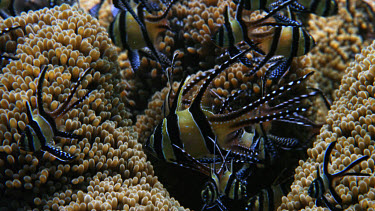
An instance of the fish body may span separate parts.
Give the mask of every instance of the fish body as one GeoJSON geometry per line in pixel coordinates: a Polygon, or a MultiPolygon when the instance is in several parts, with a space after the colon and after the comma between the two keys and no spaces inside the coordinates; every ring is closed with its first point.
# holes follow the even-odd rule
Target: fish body
{"type": "MultiPolygon", "coordinates": [[[[244,9],[253,11],[258,10],[262,10],[268,12],[275,10],[281,10],[280,6],[284,4],[288,4],[288,5],[293,11],[298,12],[309,13],[313,13],[320,16],[327,16],[336,15],[338,11],[338,6],[336,0],[275,0],[277,1],[269,0],[244,0],[244,9]]],[[[235,3],[239,3],[240,0],[236,0],[235,3]]]]}
{"type": "Polygon", "coordinates": [[[239,201],[244,200],[247,196],[246,186],[244,182],[236,177],[236,174],[229,170],[225,170],[219,174],[215,172],[211,176],[211,180],[206,183],[201,193],[202,200],[204,203],[202,210],[211,209],[217,206],[221,210],[227,210],[226,206],[223,204],[222,199],[224,197],[228,198],[234,201],[239,201]]]}
{"type": "MultiPolygon", "coordinates": [[[[53,137],[55,136],[54,131],[49,123],[46,119],[39,115],[33,115],[33,117],[29,124],[27,125],[25,130],[21,137],[19,145],[20,149],[24,151],[29,152],[43,151],[48,152],[53,156],[59,160],[63,162],[69,162],[73,160],[76,156],[63,151],[61,149],[57,148],[53,145],[53,137]]],[[[28,108],[29,116],[31,112],[29,103],[27,101],[26,105],[28,108]]]]}
{"type": "Polygon", "coordinates": [[[287,195],[291,189],[290,186],[291,182],[289,179],[278,184],[273,184],[269,187],[262,189],[256,194],[248,199],[244,210],[259,211],[272,211],[277,210],[277,208],[281,205],[282,201],[282,197],[287,195]]]}
{"type": "Polygon", "coordinates": [[[210,138],[210,140],[213,144],[215,149],[220,151],[215,151],[215,156],[217,152],[221,157],[221,166],[219,170],[215,170],[218,163],[213,163],[210,167],[200,162],[191,155],[189,154],[183,149],[174,144],[174,147],[187,159],[180,166],[191,169],[199,172],[209,177],[209,180],[205,183],[203,188],[201,192],[201,199],[204,204],[202,210],[211,209],[217,206],[221,210],[227,210],[226,206],[222,203],[222,198],[225,197],[235,201],[244,200],[247,196],[246,186],[246,182],[240,180],[234,172],[232,168],[228,169],[227,165],[228,159],[227,161],[228,156],[224,157],[220,149],[217,144],[216,139],[214,140],[210,138]]]}
{"type": "Polygon", "coordinates": [[[242,17],[244,0],[241,0],[237,6],[236,19],[231,19],[227,6],[224,12],[224,24],[220,26],[213,36],[213,41],[220,47],[227,48],[230,55],[236,54],[240,50],[235,46],[242,41],[255,45],[256,43],[256,51],[261,53],[261,55],[265,55],[263,60],[257,64],[253,61],[246,58],[240,58],[242,63],[252,69],[247,75],[254,75],[258,70],[275,56],[283,56],[285,59],[278,64],[278,69],[267,75],[271,75],[272,79],[278,79],[283,75],[284,75],[291,63],[292,59],[306,54],[315,46],[315,42],[312,36],[307,32],[305,28],[293,23],[298,23],[290,10],[287,7],[288,15],[286,18],[290,23],[286,24],[277,22],[277,19],[269,20],[261,20],[246,22],[243,21],[242,17]]]}
{"type": "Polygon", "coordinates": [[[129,2],[118,0],[114,0],[114,6],[120,10],[111,24],[108,29],[109,34],[113,42],[122,49],[128,50],[128,55],[131,65],[134,70],[138,70],[140,64],[138,51],[144,48],[148,48],[150,50],[145,52],[156,59],[161,64],[162,68],[166,63],[169,64],[170,62],[156,50],[155,46],[159,46],[157,44],[160,33],[165,32],[169,27],[166,17],[172,5],[175,1],[171,2],[162,15],[158,16],[154,16],[147,12],[142,4],[138,4],[135,9],[131,4],[133,1],[129,2]]]}
{"type": "MultiPolygon", "coordinates": [[[[259,48],[263,50],[266,54],[263,59],[255,68],[250,71],[247,75],[254,75],[263,65],[272,60],[273,57],[283,56],[284,58],[277,62],[277,67],[273,67],[271,71],[266,72],[266,76],[273,80],[279,80],[288,70],[292,62],[293,58],[301,56],[306,54],[315,46],[315,42],[312,36],[307,32],[305,28],[299,25],[291,24],[280,24],[276,22],[265,22],[260,24],[256,27],[273,27],[269,30],[264,32],[258,32],[249,28],[249,37],[253,38],[254,42],[259,44],[259,48]]],[[[286,8],[287,14],[286,18],[296,23],[299,23],[289,7],[286,8]]],[[[240,8],[239,10],[240,14],[242,13],[240,8]]],[[[242,19],[238,16],[238,20],[242,19]]]]}
{"type": "Polygon", "coordinates": [[[308,190],[308,194],[312,197],[316,199],[317,207],[322,201],[330,210],[337,210],[337,208],[325,197],[325,193],[329,191],[337,204],[342,204],[341,197],[336,193],[334,185],[334,181],[341,178],[345,176],[360,176],[358,177],[366,176],[370,176],[369,174],[353,172],[347,172],[352,168],[363,161],[369,158],[368,154],[357,159],[351,163],[343,170],[333,174],[328,173],[328,164],[330,160],[330,155],[337,141],[335,141],[330,143],[326,150],[324,157],[323,163],[322,174],[320,174],[320,164],[317,168],[317,178],[313,180],[308,190]]]}
{"type": "Polygon", "coordinates": [[[336,15],[338,12],[338,4],[336,0],[299,0],[295,2],[294,6],[291,7],[292,10],[299,12],[303,12],[316,14],[316,15],[325,17],[328,16],[336,15]]]}
{"type": "Polygon", "coordinates": [[[89,67],[78,80],[73,87],[72,91],[64,103],[52,112],[45,111],[43,106],[42,95],[43,81],[48,68],[45,65],[39,76],[39,81],[37,87],[37,93],[38,113],[33,115],[31,107],[28,101],[25,102],[28,121],[29,121],[24,130],[18,143],[19,148],[24,151],[29,152],[43,151],[48,152],[62,162],[69,162],[75,159],[76,156],[63,151],[60,149],[54,146],[54,138],[59,137],[75,139],[81,139],[82,137],[78,135],[66,132],[60,131],[57,128],[55,120],[70,110],[81,102],[88,96],[90,92],[87,92],[85,96],[71,103],[73,96],[84,77],[92,70],[89,67]]]}
{"type": "MultiPolygon", "coordinates": [[[[304,124],[303,120],[299,121],[300,117],[294,115],[305,110],[305,109],[292,104],[302,99],[316,95],[315,91],[305,95],[296,96],[291,100],[286,101],[279,106],[270,108],[268,103],[279,95],[289,90],[312,74],[312,72],[300,78],[285,85],[261,98],[254,101],[236,110],[227,113],[219,114],[214,113],[203,106],[202,105],[203,96],[212,80],[226,68],[229,62],[233,62],[233,57],[219,68],[205,72],[203,77],[204,81],[195,97],[190,105],[187,109],[180,109],[177,105],[181,103],[183,90],[191,83],[185,80],[181,83],[177,93],[177,97],[173,102],[172,109],[169,109],[169,114],[158,124],[153,133],[145,145],[145,148],[150,150],[151,154],[158,158],[167,162],[176,163],[180,162],[180,155],[179,150],[174,149],[173,144],[185,150],[189,154],[201,161],[205,158],[209,159],[213,157],[213,152],[214,148],[211,141],[212,137],[216,137],[217,143],[220,148],[226,151],[231,151],[229,157],[239,156],[238,160],[245,159],[242,161],[251,162],[257,162],[256,153],[250,149],[237,151],[238,147],[234,145],[236,139],[234,139],[239,130],[243,128],[279,119],[286,120],[293,117],[293,122],[297,124],[304,124]]],[[[235,57],[234,58],[242,56],[243,52],[235,57]]]]}
{"type": "MultiPolygon", "coordinates": [[[[142,32],[141,27],[131,13],[125,10],[120,10],[116,16],[114,20],[110,25],[109,29],[109,33],[111,37],[115,44],[123,49],[129,48],[134,49],[140,49],[146,47],[148,47],[142,32]]],[[[151,40],[151,43],[156,44],[158,36],[169,28],[168,22],[166,18],[155,21],[150,20],[149,17],[153,16],[146,11],[146,15],[144,19],[144,24],[150,40],[151,40]]]]}
{"type": "Polygon", "coordinates": [[[313,38],[303,27],[287,26],[275,26],[272,30],[271,35],[264,36],[260,36],[261,34],[254,33],[250,36],[254,36],[254,42],[259,43],[259,48],[263,50],[267,54],[275,56],[280,55],[289,58],[302,56],[306,54],[315,46],[315,42],[313,38]]]}

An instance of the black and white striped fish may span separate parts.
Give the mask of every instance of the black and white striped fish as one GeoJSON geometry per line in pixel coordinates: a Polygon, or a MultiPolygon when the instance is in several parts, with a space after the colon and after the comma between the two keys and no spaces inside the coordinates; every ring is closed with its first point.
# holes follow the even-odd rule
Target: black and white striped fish
{"type": "Polygon", "coordinates": [[[55,120],[65,114],[84,100],[90,93],[88,90],[84,96],[73,102],[71,101],[80,84],[84,77],[90,73],[91,68],[86,69],[83,74],[74,85],[70,94],[63,104],[61,104],[58,108],[51,112],[46,111],[43,106],[42,95],[43,81],[49,66],[45,66],[39,76],[37,88],[37,96],[38,114],[33,115],[31,107],[28,101],[25,102],[28,121],[25,129],[22,134],[18,144],[21,150],[28,152],[34,152],[39,151],[48,152],[62,162],[69,162],[75,159],[76,156],[63,151],[60,149],[54,146],[54,137],[60,137],[74,139],[81,139],[82,136],[58,130],[55,120]]]}
{"type": "Polygon", "coordinates": [[[240,108],[230,112],[222,114],[216,114],[206,108],[202,104],[204,94],[213,80],[218,75],[237,59],[245,53],[245,50],[220,66],[219,68],[207,71],[199,77],[204,81],[195,97],[190,105],[187,109],[180,108],[183,90],[191,84],[187,79],[181,82],[175,99],[167,116],[158,124],[150,138],[145,144],[145,148],[154,156],[164,161],[172,163],[180,163],[184,158],[179,150],[172,146],[176,145],[181,148],[198,160],[203,162],[212,156],[214,148],[210,140],[216,137],[218,146],[226,151],[231,151],[229,158],[234,158],[238,161],[249,162],[258,162],[255,152],[249,149],[245,150],[237,151],[238,147],[234,145],[233,137],[242,128],[265,122],[276,120],[290,121],[299,124],[305,124],[303,119],[297,114],[307,110],[299,105],[301,100],[316,95],[316,93],[305,94],[294,96],[290,99],[280,102],[279,106],[273,106],[269,107],[269,103],[279,96],[287,92],[310,76],[311,72],[295,80],[240,108]]]}
{"type": "Polygon", "coordinates": [[[316,199],[316,205],[318,206],[323,202],[329,209],[333,210],[337,210],[334,205],[331,204],[325,196],[325,192],[329,191],[336,202],[336,203],[341,205],[342,203],[341,197],[336,193],[334,185],[334,181],[345,176],[372,176],[366,173],[348,172],[348,171],[361,162],[369,158],[368,154],[357,159],[351,163],[343,170],[333,174],[328,173],[328,164],[330,160],[330,155],[337,141],[335,141],[330,143],[326,150],[324,157],[323,163],[322,174],[320,174],[320,164],[317,168],[317,177],[311,184],[308,190],[308,194],[312,197],[316,199]]]}

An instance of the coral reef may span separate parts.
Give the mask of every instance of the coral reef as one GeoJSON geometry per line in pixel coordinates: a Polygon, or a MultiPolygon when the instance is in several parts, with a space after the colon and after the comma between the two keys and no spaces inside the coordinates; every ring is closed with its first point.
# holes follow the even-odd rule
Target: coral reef
{"type": "MultiPolygon", "coordinates": [[[[153,209],[182,209],[177,201],[171,198],[153,173],[153,168],[143,152],[142,147],[137,141],[138,136],[132,127],[131,114],[126,107],[129,101],[123,91],[126,91],[127,83],[122,81],[117,60],[117,52],[112,45],[105,28],[101,27],[97,20],[76,7],[63,6],[31,12],[0,22],[0,29],[20,25],[22,28],[0,37],[8,42],[1,47],[3,52],[15,53],[20,59],[12,61],[3,68],[0,76],[2,85],[0,91],[2,98],[0,102],[0,139],[2,140],[0,148],[0,189],[1,194],[0,207],[14,209],[20,208],[29,209],[35,208],[44,209],[132,209],[136,208],[153,209]],[[79,156],[71,163],[61,163],[47,153],[27,154],[19,151],[17,144],[23,130],[28,122],[23,101],[28,100],[35,114],[37,109],[36,96],[37,79],[43,65],[48,65],[53,68],[47,72],[43,93],[44,109],[55,110],[70,93],[71,85],[86,68],[93,67],[94,71],[82,81],[82,89],[93,90],[87,99],[56,121],[58,129],[83,135],[83,140],[71,139],[54,139],[56,145],[65,151],[79,156]]],[[[82,96],[85,91],[78,90],[78,97],[82,96]]]]}
{"type": "MultiPolygon", "coordinates": [[[[311,15],[308,24],[308,30],[312,35],[317,43],[317,46],[307,55],[294,59],[292,67],[289,73],[280,82],[280,84],[293,79],[310,71],[316,72],[308,82],[308,86],[322,89],[325,94],[331,99],[335,97],[333,93],[338,87],[347,67],[354,59],[354,55],[359,52],[364,47],[370,44],[371,38],[371,33],[373,27],[369,19],[371,15],[362,10],[364,6],[360,4],[351,6],[349,12],[346,7],[346,1],[339,1],[339,14],[335,16],[325,18],[311,15]]],[[[241,64],[235,64],[215,79],[212,89],[218,96],[225,97],[239,89],[249,89],[255,98],[260,96],[259,76],[264,75],[264,70],[260,71],[258,77],[250,78],[242,76],[248,69],[241,64]]],[[[160,105],[162,105],[169,89],[165,88],[160,92],[156,92],[145,111],[145,115],[139,115],[137,118],[136,128],[140,135],[140,143],[148,138],[157,124],[162,118],[160,105]]],[[[322,98],[317,98],[313,103],[308,114],[310,118],[318,122],[322,123],[326,122],[326,110],[322,103],[322,98]]],[[[288,209],[298,209],[302,207],[300,201],[286,203],[284,198],[284,204],[281,208],[288,209]]],[[[194,49],[189,48],[190,52],[182,52],[185,54],[198,51],[202,46],[198,43],[194,49]]],[[[320,161],[322,161],[324,150],[321,146],[318,151],[320,161]]],[[[299,192],[294,189],[292,193],[294,198],[298,197],[299,192]]],[[[268,89],[272,89],[277,85],[268,83],[267,84],[268,89]]],[[[220,104],[219,98],[215,96],[214,104],[220,104]]],[[[311,164],[311,174],[315,173],[315,167],[311,164]]],[[[308,198],[306,189],[302,197],[308,198]]],[[[222,52],[215,49],[216,56],[222,52]]],[[[310,196],[309,203],[312,207],[312,201],[310,196]]],[[[357,157],[354,156],[350,161],[354,161],[357,157]]],[[[195,30],[185,31],[185,34],[195,30]]],[[[344,161],[348,165],[350,160],[344,161]]],[[[314,177],[310,176],[310,183],[314,177]]],[[[216,19],[219,23],[223,20],[216,19]]],[[[348,191],[346,190],[347,197],[349,197],[348,191]]],[[[290,201],[292,195],[288,195],[290,201]]],[[[365,194],[363,198],[369,198],[365,194]]],[[[187,96],[192,98],[192,94],[187,96]]],[[[298,171],[303,173],[303,169],[298,171]]],[[[339,167],[342,171],[343,166],[339,167]]],[[[306,184],[302,187],[308,187],[306,184]]],[[[345,203],[349,204],[347,199],[345,203]]],[[[197,37],[198,33],[194,33],[197,37]]],[[[192,37],[186,35],[187,38],[192,37]]],[[[350,187],[354,187],[353,183],[350,187]]],[[[298,187],[297,190],[302,189],[298,187]]]]}
{"type": "MultiPolygon", "coordinates": [[[[117,53],[121,50],[112,45],[105,28],[113,19],[109,1],[105,1],[99,13],[99,21],[78,8],[66,5],[22,14],[0,22],[0,30],[18,25],[22,27],[0,37],[0,51],[18,56],[19,60],[9,61],[0,72],[0,155],[0,208],[49,209],[112,209],[179,210],[184,209],[167,191],[154,173],[154,168],[142,150],[142,145],[162,118],[162,106],[169,90],[158,63],[144,56],[141,61],[141,71],[136,73],[131,69],[126,52],[117,53]],[[55,139],[56,145],[64,151],[79,156],[71,163],[61,163],[47,153],[26,154],[19,151],[17,144],[23,130],[28,123],[24,101],[29,101],[34,113],[37,113],[36,87],[38,75],[44,65],[49,65],[51,70],[47,72],[43,92],[44,107],[48,110],[55,110],[70,93],[71,86],[86,68],[93,67],[94,71],[82,81],[82,90],[93,90],[89,97],[74,109],[55,121],[60,130],[83,135],[84,139],[55,139]]],[[[375,129],[372,125],[373,119],[374,92],[372,85],[374,78],[374,56],[375,43],[356,56],[374,35],[373,28],[365,11],[366,5],[352,4],[347,11],[346,0],[339,0],[339,15],[325,18],[311,15],[308,22],[308,30],[317,42],[317,46],[307,55],[295,59],[289,72],[278,82],[266,81],[266,90],[272,90],[311,71],[317,71],[308,81],[308,86],[322,89],[330,98],[336,99],[314,148],[308,150],[309,159],[300,162],[291,191],[284,199],[280,209],[316,208],[314,201],[307,193],[307,188],[316,176],[316,165],[322,162],[325,149],[331,141],[337,140],[329,172],[341,170],[361,155],[371,155],[370,159],[362,163],[354,170],[372,174],[374,169],[373,142],[375,129]],[[355,56],[357,62],[344,71],[355,56]]],[[[203,72],[226,60],[228,55],[222,55],[224,50],[217,47],[211,40],[211,36],[224,21],[222,14],[228,1],[218,0],[177,1],[173,6],[168,19],[171,29],[166,32],[156,44],[156,48],[170,59],[174,52],[179,52],[173,73],[173,96],[176,92],[183,72],[197,78],[203,72]]],[[[262,68],[255,76],[249,77],[244,75],[249,69],[238,62],[221,73],[212,83],[211,92],[205,93],[205,105],[213,104],[212,110],[225,98],[239,90],[250,90],[252,100],[262,96],[261,79],[267,67],[262,68]]],[[[375,207],[375,176],[364,178],[346,177],[335,187],[344,202],[344,208],[365,209],[375,207]]],[[[306,102],[310,106],[307,116],[316,122],[325,122],[325,113],[320,97],[312,102],[306,102]]],[[[187,107],[197,90],[198,85],[183,97],[187,107]]],[[[84,1],[81,5],[86,11],[100,1],[84,1]]],[[[258,18],[262,15],[255,11],[247,21],[258,18]]],[[[230,2],[230,15],[234,17],[235,4],[230,2]]],[[[77,98],[84,95],[85,91],[79,92],[77,98]]],[[[248,59],[254,56],[249,52],[248,59]]]]}
{"type": "Polygon", "coordinates": [[[341,79],[345,72],[346,67],[353,61],[355,54],[359,53],[362,48],[369,45],[372,39],[370,34],[374,27],[369,19],[371,15],[363,11],[367,6],[359,3],[362,1],[348,1],[352,3],[349,12],[347,9],[346,0],[340,0],[338,3],[339,11],[338,15],[327,17],[321,17],[314,15],[310,15],[307,27],[309,32],[314,38],[317,44],[306,56],[309,62],[300,61],[300,68],[309,68],[317,72],[313,77],[312,81],[318,81],[317,86],[326,94],[328,98],[332,99],[333,92],[337,89],[340,84],[341,79]]]}
{"type": "Polygon", "coordinates": [[[343,207],[352,210],[367,210],[374,208],[375,190],[374,164],[375,154],[374,147],[375,129],[373,125],[375,108],[374,89],[373,84],[374,80],[375,68],[374,60],[375,56],[375,41],[370,46],[362,50],[361,53],[355,56],[355,62],[351,63],[341,81],[341,85],[335,93],[335,100],[327,117],[327,124],[324,125],[318,138],[314,143],[314,147],[308,150],[308,154],[309,158],[305,161],[300,160],[300,164],[295,171],[295,180],[291,187],[292,191],[285,197],[283,197],[283,203],[279,209],[298,210],[304,208],[307,210],[316,208],[314,201],[306,192],[313,179],[316,179],[316,169],[320,163],[322,163],[325,150],[329,143],[337,140],[337,144],[332,153],[331,162],[329,166],[329,172],[333,173],[343,169],[350,163],[363,155],[368,155],[371,157],[353,169],[357,172],[367,173],[373,176],[359,178],[347,176],[336,184],[335,189],[343,201],[343,207]]]}
{"type": "MultiPolygon", "coordinates": [[[[254,100],[262,96],[260,83],[261,85],[260,77],[249,77],[244,75],[249,71],[247,67],[240,63],[236,63],[221,73],[213,82],[210,91],[205,93],[205,99],[202,105],[211,106],[213,110],[223,102],[220,100],[228,97],[232,94],[240,90],[250,90],[247,92],[251,93],[245,103],[250,100],[254,100]]],[[[154,95],[149,103],[144,115],[137,115],[136,129],[140,136],[140,142],[143,143],[148,138],[155,127],[161,120],[163,117],[161,107],[163,104],[169,88],[165,88],[160,92],[158,92],[154,95]]],[[[285,81],[289,81],[307,73],[310,69],[293,69],[283,78],[280,84],[282,85],[285,81]]],[[[200,87],[198,83],[195,87],[183,96],[183,101],[186,102],[187,107],[200,87]]],[[[279,85],[273,83],[269,83],[266,88],[272,90],[276,89],[279,85]]],[[[261,69],[258,73],[259,76],[263,75],[267,67],[261,69]]],[[[174,83],[173,86],[174,91],[177,91],[179,83],[174,83]]],[[[196,74],[191,76],[192,80],[200,75],[201,71],[196,74]]],[[[322,114],[319,115],[323,117],[324,109],[321,109],[322,114]]],[[[310,115],[315,112],[311,109],[310,115]]],[[[309,116],[314,119],[318,117],[315,117],[309,116]]],[[[320,99],[317,104],[321,103],[320,99]]]]}
{"type": "MultiPolygon", "coordinates": [[[[228,57],[228,55],[221,57],[225,50],[224,48],[218,48],[214,41],[212,40],[212,36],[224,22],[223,12],[225,6],[229,5],[231,17],[234,18],[236,7],[236,3],[220,0],[215,1],[178,1],[173,5],[168,17],[169,25],[171,29],[166,31],[154,45],[158,50],[169,58],[178,51],[179,55],[175,63],[174,74],[174,81],[179,81],[183,74],[192,74],[212,68],[216,65],[225,61],[228,57]]],[[[129,97],[137,103],[137,108],[146,109],[148,101],[155,92],[162,89],[165,84],[166,80],[162,73],[159,65],[152,59],[146,57],[142,57],[140,70],[136,73],[131,69],[126,52],[122,52],[119,56],[119,63],[124,75],[132,85],[132,91],[129,92],[129,97]]],[[[247,21],[252,21],[258,19],[263,16],[259,11],[255,11],[249,16],[245,17],[247,21]]],[[[246,68],[242,67],[238,69],[244,72],[246,68]]],[[[250,52],[247,57],[252,57],[250,52]]]]}

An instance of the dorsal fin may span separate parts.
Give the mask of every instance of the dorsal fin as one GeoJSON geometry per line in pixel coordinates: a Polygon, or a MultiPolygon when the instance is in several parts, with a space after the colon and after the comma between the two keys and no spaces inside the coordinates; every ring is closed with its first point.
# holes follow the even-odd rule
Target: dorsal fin
{"type": "MultiPolygon", "coordinates": [[[[169,86],[169,90],[167,95],[164,101],[163,105],[163,109],[162,109],[164,118],[165,117],[167,116],[171,113],[171,109],[173,114],[176,110],[177,106],[177,99],[174,100],[172,106],[170,106],[170,98],[173,90],[173,86],[172,73],[173,75],[175,61],[179,54],[176,51],[173,56],[172,61],[171,71],[166,71],[167,82],[169,86]]],[[[179,93],[181,88],[181,83],[177,92],[178,93],[179,93]]],[[[181,82],[182,84],[184,83],[182,82],[181,82]]]]}

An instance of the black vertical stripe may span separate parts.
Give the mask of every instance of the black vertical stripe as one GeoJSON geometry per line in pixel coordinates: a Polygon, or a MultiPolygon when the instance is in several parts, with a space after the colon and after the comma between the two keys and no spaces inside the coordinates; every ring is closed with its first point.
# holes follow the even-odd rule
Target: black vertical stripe
{"type": "MultiPolygon", "coordinates": [[[[41,147],[42,146],[46,145],[47,142],[45,137],[38,123],[34,120],[29,120],[29,124],[32,129],[32,131],[33,129],[40,142],[41,147]]],[[[32,142],[35,142],[35,139],[30,139],[34,141],[32,142]]],[[[36,149],[34,150],[38,150],[40,149],[36,149]]]]}
{"type": "Polygon", "coordinates": [[[162,128],[164,121],[162,121],[156,128],[154,132],[154,146],[149,146],[152,147],[153,147],[156,153],[158,158],[165,160],[166,160],[163,153],[163,146],[162,148],[163,142],[162,144],[163,139],[162,128]]]}
{"type": "Polygon", "coordinates": [[[31,127],[27,125],[24,132],[25,132],[24,143],[23,143],[26,150],[27,151],[35,152],[33,151],[35,151],[34,142],[34,138],[30,130],[31,127]]]}
{"type": "Polygon", "coordinates": [[[109,27],[108,34],[109,32],[110,37],[114,43],[118,46],[122,47],[122,48],[130,50],[130,48],[128,44],[127,43],[126,17],[127,12],[126,11],[122,11],[118,14],[117,14],[115,18],[111,23],[109,27]],[[116,30],[117,28],[117,32],[116,30]]]}
{"type": "Polygon", "coordinates": [[[267,192],[268,203],[268,207],[269,209],[267,210],[273,210],[275,209],[274,204],[274,192],[272,186],[271,188],[267,188],[266,192],[267,192]]]}
{"type": "Polygon", "coordinates": [[[224,27],[220,27],[218,33],[218,45],[221,47],[225,46],[224,45],[224,27]]]}
{"type": "Polygon", "coordinates": [[[283,28],[284,27],[275,27],[274,34],[271,47],[270,52],[267,54],[272,55],[274,55],[277,50],[279,42],[279,40],[281,36],[281,32],[283,28]]]}
{"type": "Polygon", "coordinates": [[[118,29],[120,32],[121,42],[124,46],[125,43],[127,46],[127,33],[126,16],[127,12],[125,11],[121,11],[120,13],[118,29]]]}
{"type": "Polygon", "coordinates": [[[318,7],[318,5],[319,5],[321,0],[310,0],[312,1],[310,5],[310,12],[315,13],[316,13],[316,11],[318,7]]]}
{"type": "Polygon", "coordinates": [[[228,46],[231,48],[233,47],[235,43],[234,44],[235,40],[234,35],[231,24],[230,25],[229,16],[228,6],[226,6],[225,9],[224,20],[225,18],[225,26],[227,33],[228,42],[228,46]]]}
{"type": "MultiPolygon", "coordinates": [[[[33,129],[37,136],[40,142],[41,147],[45,146],[47,143],[47,141],[40,127],[39,128],[39,124],[38,127],[33,127],[33,129]]],[[[33,142],[35,142],[35,139],[33,139],[33,142]]],[[[36,150],[38,150],[37,148],[36,150]]]]}
{"type": "Polygon", "coordinates": [[[224,192],[226,196],[233,199],[237,199],[238,195],[237,194],[238,187],[237,185],[239,184],[232,184],[237,182],[236,181],[234,175],[235,174],[231,174],[228,179],[228,180],[224,189],[224,192]],[[230,190],[231,190],[233,185],[235,186],[234,189],[234,195],[232,198],[230,195],[230,190]]]}
{"type": "Polygon", "coordinates": [[[305,42],[304,49],[304,54],[307,54],[311,49],[310,50],[311,46],[311,38],[307,31],[305,30],[303,30],[302,29],[305,42]]]}
{"type": "Polygon", "coordinates": [[[324,16],[328,16],[330,13],[331,8],[331,4],[332,0],[326,0],[325,5],[324,11],[322,15],[324,16]]]}
{"type": "MultiPolygon", "coordinates": [[[[176,114],[170,114],[172,115],[168,115],[166,119],[167,121],[167,128],[168,133],[171,143],[176,145],[182,149],[184,148],[180,136],[180,131],[178,119],[178,115],[176,114]]],[[[172,146],[174,154],[175,154],[176,158],[177,161],[181,161],[185,159],[186,159],[186,157],[183,152],[179,149],[172,146]]]]}
{"type": "Polygon", "coordinates": [[[108,34],[109,32],[110,38],[111,38],[113,43],[116,43],[116,40],[114,34],[115,36],[114,32],[114,28],[116,24],[116,17],[115,20],[113,20],[110,24],[108,30],[108,34]]]}
{"type": "Polygon", "coordinates": [[[201,87],[196,97],[193,102],[189,108],[189,111],[195,123],[199,129],[203,137],[202,138],[204,139],[207,150],[212,154],[214,154],[214,151],[215,147],[213,142],[208,138],[211,137],[213,141],[214,139],[215,141],[215,136],[212,130],[209,122],[206,117],[206,116],[201,109],[201,102],[203,95],[211,81],[222,71],[215,70],[215,72],[209,76],[208,76],[206,80],[201,87]]]}
{"type": "Polygon", "coordinates": [[[325,184],[322,178],[323,177],[319,177],[318,179],[317,188],[318,197],[320,196],[324,196],[326,188],[327,190],[328,188],[329,187],[325,187],[325,184]]]}
{"type": "Polygon", "coordinates": [[[258,207],[259,205],[258,209],[259,211],[263,211],[264,210],[263,207],[264,209],[265,198],[263,190],[262,190],[258,196],[258,207]]]}
{"type": "Polygon", "coordinates": [[[281,190],[282,194],[283,195],[287,195],[288,194],[290,190],[289,186],[288,186],[284,183],[282,184],[279,185],[279,186],[281,190]]]}
{"type": "Polygon", "coordinates": [[[268,0],[258,0],[259,2],[259,4],[260,8],[255,8],[258,9],[265,10],[266,9],[267,1],[268,0]]]}
{"type": "Polygon", "coordinates": [[[19,15],[16,13],[18,13],[15,8],[17,8],[15,7],[19,5],[15,5],[16,3],[16,1],[14,0],[10,0],[9,9],[8,7],[11,16],[15,16],[19,15]]]}
{"type": "Polygon", "coordinates": [[[288,57],[292,57],[292,58],[297,56],[299,46],[300,36],[300,31],[298,30],[303,30],[304,32],[303,28],[299,27],[294,27],[293,25],[293,30],[292,34],[293,32],[292,38],[293,36],[291,49],[290,56],[288,57]]]}
{"type": "Polygon", "coordinates": [[[213,141],[214,139],[215,141],[215,136],[211,128],[210,124],[205,115],[200,109],[195,110],[194,107],[191,112],[190,112],[193,118],[195,123],[199,129],[203,137],[202,138],[204,139],[207,150],[212,154],[214,154],[215,145],[214,144],[208,137],[211,137],[213,141]]]}
{"type": "Polygon", "coordinates": [[[45,65],[42,70],[38,77],[37,91],[36,96],[37,94],[37,102],[39,115],[43,116],[48,116],[44,110],[42,96],[42,92],[43,82],[45,79],[45,75],[48,68],[48,67],[49,66],[45,65]]]}
{"type": "Polygon", "coordinates": [[[182,142],[180,138],[180,131],[178,119],[178,115],[176,114],[171,114],[166,117],[167,123],[167,129],[169,136],[169,137],[173,143],[171,144],[176,144],[178,147],[183,148],[183,146],[182,142]]]}
{"type": "MultiPolygon", "coordinates": [[[[187,80],[187,75],[185,75],[181,81],[178,88],[177,93],[170,109],[169,108],[169,113],[171,114],[175,114],[176,110],[177,112],[178,99],[181,94],[184,94],[182,89],[184,86],[186,78],[187,80]]],[[[169,88],[172,89],[172,87],[169,88]]],[[[171,95],[167,96],[170,97],[170,96],[171,95]]]]}

